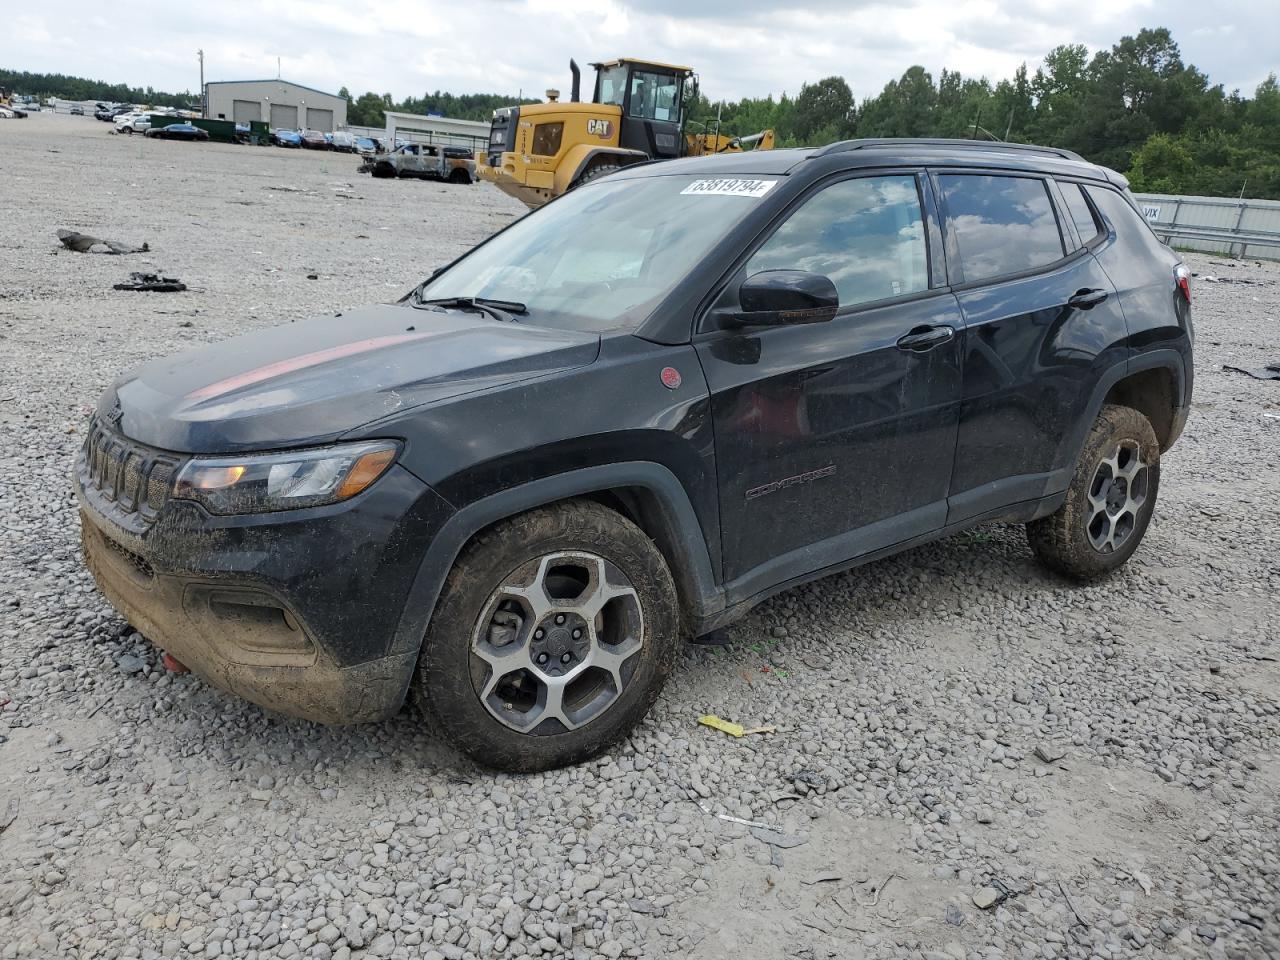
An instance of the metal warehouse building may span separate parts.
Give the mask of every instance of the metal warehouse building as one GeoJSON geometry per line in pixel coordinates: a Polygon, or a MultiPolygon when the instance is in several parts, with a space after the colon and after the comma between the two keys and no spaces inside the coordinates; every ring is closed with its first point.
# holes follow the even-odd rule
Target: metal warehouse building
{"type": "Polygon", "coordinates": [[[329,133],[347,125],[347,102],[343,98],[308,87],[278,79],[238,81],[210,82],[205,85],[206,117],[245,123],[256,121],[266,121],[272,129],[311,129],[329,133]]]}

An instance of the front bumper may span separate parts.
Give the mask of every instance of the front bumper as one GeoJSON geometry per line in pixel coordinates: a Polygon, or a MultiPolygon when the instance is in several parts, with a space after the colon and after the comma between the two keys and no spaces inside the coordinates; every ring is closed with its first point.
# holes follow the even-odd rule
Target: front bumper
{"type": "Polygon", "coordinates": [[[413,675],[421,635],[401,628],[406,604],[431,539],[452,511],[445,502],[409,472],[397,466],[353,500],[324,507],[268,514],[214,517],[193,502],[169,499],[148,525],[120,523],[118,504],[90,482],[82,453],[75,476],[86,562],[103,594],[140,632],[219,688],[281,713],[324,723],[351,723],[384,719],[399,711],[413,675]]]}

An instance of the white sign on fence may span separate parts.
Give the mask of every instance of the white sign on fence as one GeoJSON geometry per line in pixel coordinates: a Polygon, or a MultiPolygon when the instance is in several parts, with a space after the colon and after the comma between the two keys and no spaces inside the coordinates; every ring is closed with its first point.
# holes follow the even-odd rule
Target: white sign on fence
{"type": "Polygon", "coordinates": [[[1142,213],[1149,222],[1157,222],[1160,220],[1161,208],[1159,205],[1147,204],[1141,204],[1142,213]]]}

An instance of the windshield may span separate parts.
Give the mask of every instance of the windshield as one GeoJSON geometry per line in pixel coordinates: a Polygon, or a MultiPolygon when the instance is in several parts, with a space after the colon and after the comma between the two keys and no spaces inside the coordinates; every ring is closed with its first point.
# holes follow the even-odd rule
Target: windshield
{"type": "Polygon", "coordinates": [[[520,220],[425,286],[421,299],[475,297],[525,304],[531,324],[591,331],[633,329],[754,206],[777,180],[726,180],[674,175],[584,185],[520,220]],[[750,192],[740,184],[758,185],[750,192]]]}

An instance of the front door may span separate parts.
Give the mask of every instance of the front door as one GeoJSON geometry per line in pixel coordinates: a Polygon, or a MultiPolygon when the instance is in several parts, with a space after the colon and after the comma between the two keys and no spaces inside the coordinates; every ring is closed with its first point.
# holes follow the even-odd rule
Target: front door
{"type": "Polygon", "coordinates": [[[938,234],[926,211],[928,182],[908,173],[853,177],[820,187],[794,207],[737,272],[717,306],[732,306],[743,279],[766,269],[799,269],[830,276],[840,294],[840,313],[828,323],[705,332],[694,340],[711,390],[721,505],[723,563],[731,603],[813,572],[936,530],[943,525],[955,445],[961,385],[960,352],[962,322],[956,299],[930,270],[930,245],[938,234]]]}
{"type": "Polygon", "coordinates": [[[631,70],[621,122],[619,143],[622,148],[642,151],[654,159],[668,159],[680,156],[683,151],[681,112],[681,98],[682,78],[676,74],[659,72],[636,65],[631,70]]]}

